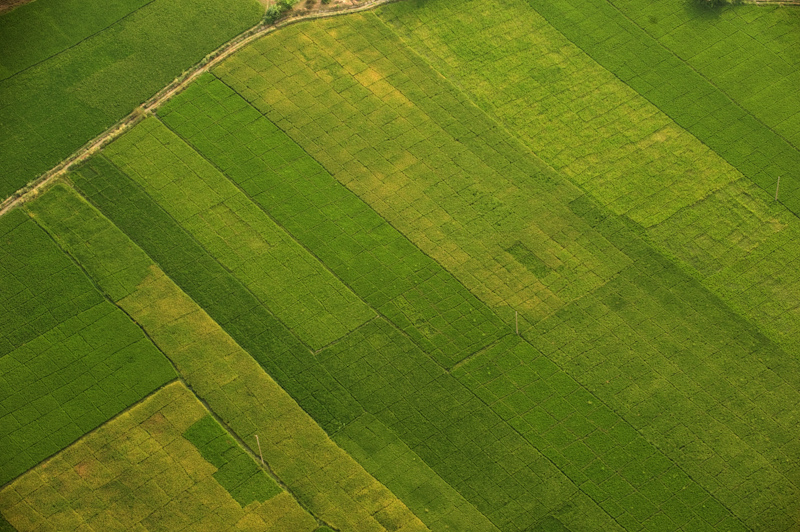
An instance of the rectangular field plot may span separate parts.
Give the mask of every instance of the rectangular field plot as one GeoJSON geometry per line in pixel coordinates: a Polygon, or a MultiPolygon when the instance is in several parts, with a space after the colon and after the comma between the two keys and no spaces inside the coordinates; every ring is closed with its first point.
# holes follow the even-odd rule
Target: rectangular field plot
{"type": "MultiPolygon", "coordinates": [[[[569,528],[589,521],[599,530],[621,530],[612,515],[603,510],[555,465],[478,397],[405,338],[399,331],[383,320],[374,320],[319,354],[325,366],[347,388],[366,410],[392,431],[440,477],[501,530],[526,531],[533,524],[554,516],[569,528]]],[[[391,477],[393,470],[379,463],[380,474],[391,477]]],[[[343,432],[344,436],[357,434],[354,428],[343,432]]],[[[369,439],[363,438],[362,444],[370,444],[369,439]]]]}
{"type": "Polygon", "coordinates": [[[106,155],[136,182],[202,246],[228,270],[295,333],[314,350],[322,348],[373,317],[375,313],[333,275],[315,258],[254,204],[216,169],[155,119],[148,119],[106,149],[106,155]]]}
{"type": "Polygon", "coordinates": [[[769,530],[793,530],[798,527],[797,503],[800,463],[794,450],[795,419],[800,413],[800,362],[769,339],[666,259],[642,258],[632,268],[588,298],[577,302],[537,325],[528,338],[540,350],[656,446],[676,465],[692,476],[693,480],[751,529],[758,529],[760,523],[769,522],[769,530]]]}
{"type": "MultiPolygon", "coordinates": [[[[136,284],[135,290],[118,301],[119,305],[136,320],[173,363],[187,383],[223,421],[236,437],[254,452],[258,452],[257,435],[266,461],[273,472],[311,512],[337,529],[369,532],[387,530],[421,531],[427,528],[397,498],[336,445],[315,421],[202,309],[150,261],[147,267],[147,277],[136,284]]],[[[133,262],[148,261],[147,257],[107,219],[66,187],[57,187],[47,192],[54,212],[74,211],[74,217],[63,224],[57,216],[46,220],[47,227],[67,248],[72,250],[102,289],[116,285],[115,277],[104,275],[115,265],[115,259],[93,247],[113,241],[122,256],[134,257],[133,262]]],[[[252,307],[227,324],[259,349],[253,349],[254,356],[270,367],[283,367],[281,375],[295,385],[289,387],[296,392],[306,385],[310,388],[303,397],[305,406],[316,396],[349,413],[353,408],[337,402],[338,398],[325,388],[330,382],[311,381],[322,373],[314,370],[315,357],[287,332],[267,313],[260,313],[258,303],[253,300],[252,307]]],[[[242,474],[239,461],[231,461],[227,451],[221,459],[214,451],[227,444],[224,437],[209,447],[208,428],[201,425],[188,435],[212,461],[220,460],[222,484],[242,474]]],[[[91,184],[109,195],[114,191],[108,184],[124,182],[124,174],[116,173],[109,182],[102,182],[95,173],[91,184]]],[[[248,484],[231,490],[236,498],[261,495],[248,484]]],[[[92,196],[116,213],[118,206],[106,200],[98,193],[92,196]]],[[[123,196],[141,208],[148,206],[132,194],[123,196]]],[[[312,411],[318,414],[320,403],[312,411]]],[[[47,218],[42,210],[37,216],[47,218]]],[[[359,408],[353,418],[364,410],[359,408]]]]}
{"type": "MultiPolygon", "coordinates": [[[[460,17],[461,5],[444,1],[429,2],[417,9],[403,3],[382,8],[378,13],[412,48],[425,56],[438,71],[460,85],[487,112],[498,119],[537,155],[579,185],[618,215],[623,213],[644,226],[651,226],[740,176],[736,171],[706,146],[673,122],[670,117],[596,62],[531,8],[532,2],[521,1],[485,3],[483,17],[460,17]]],[[[569,12],[577,19],[591,24],[592,15],[582,9],[569,12]]],[[[635,61],[635,65],[655,65],[659,63],[643,52],[635,61]]],[[[567,2],[552,2],[554,10],[567,6],[567,2]]],[[[593,30],[611,35],[600,23],[593,30]]],[[[627,49],[614,45],[615,54],[627,49]]]]}
{"type": "MultiPolygon", "coordinates": [[[[115,23],[58,54],[0,82],[0,198],[6,198],[40,174],[46,171],[120,119],[218,46],[258,22],[263,9],[255,0],[154,0],[115,23]]],[[[86,3],[68,2],[75,9],[92,9],[86,3]]],[[[117,11],[122,2],[114,2],[114,7],[102,6],[110,13],[117,11]]],[[[76,27],[65,20],[68,34],[76,27]]],[[[39,2],[22,7],[36,10],[39,2]]],[[[41,42],[47,48],[49,39],[41,42]]],[[[47,33],[60,33],[55,28],[47,33]]],[[[84,20],[92,18],[84,13],[84,20]]]]}
{"type": "Polygon", "coordinates": [[[3,244],[0,248],[0,263],[5,273],[2,277],[2,299],[7,308],[0,318],[6,338],[6,348],[0,358],[0,483],[5,483],[72,442],[176,376],[171,365],[127,316],[105,300],[79,268],[62,252],[49,236],[21,211],[14,211],[0,219],[3,244]]]}
{"type": "Polygon", "coordinates": [[[682,469],[633,427],[536,349],[513,335],[459,367],[453,374],[554,463],[589,496],[628,530],[702,530],[710,527],[715,530],[748,530],[723,505],[691,478],[695,469],[682,469]]]}
{"type": "Polygon", "coordinates": [[[0,42],[4,43],[0,51],[0,81],[51,57],[56,54],[99,32],[148,3],[148,0],[126,0],[111,3],[100,0],[89,2],[81,0],[46,0],[19,6],[11,12],[0,15],[0,42]]]}
{"type": "Polygon", "coordinates": [[[103,299],[83,273],[61,251],[38,226],[27,218],[22,211],[12,211],[0,219],[0,357],[10,352],[51,329],[60,323],[100,303],[103,299]]]}
{"type": "Polygon", "coordinates": [[[800,146],[800,97],[794,88],[800,83],[800,59],[795,52],[797,26],[800,16],[794,9],[785,10],[777,6],[749,6],[738,8],[705,7],[699,4],[692,9],[677,3],[664,3],[656,5],[640,0],[613,0],[612,4],[637,25],[723,91],[766,125],[784,137],[796,147],[800,146]]]}
{"type": "Polygon", "coordinates": [[[31,207],[59,240],[64,243],[106,292],[127,295],[146,277],[132,276],[133,283],[118,291],[118,282],[106,273],[115,270],[119,257],[129,257],[129,266],[137,265],[149,274],[154,260],[180,288],[195,301],[280,383],[324,429],[331,433],[359,415],[362,410],[342,387],[328,375],[311,352],[240,282],[186,232],[126,175],[104,158],[94,158],[71,177],[85,195],[103,211],[102,215],[66,188],[56,187],[31,207]],[[113,255],[104,252],[109,241],[116,251],[113,255]],[[65,212],[75,213],[73,217],[47,216],[65,212]],[[149,256],[135,249],[139,245],[149,256]],[[47,209],[35,209],[41,203],[47,209]]]}
{"type": "Polygon", "coordinates": [[[431,530],[468,530],[472,532],[498,532],[498,528],[494,525],[459,493],[438,475],[394,433],[374,416],[365,414],[347,426],[335,436],[335,441],[373,475],[402,499],[431,530]]]}
{"type": "Polygon", "coordinates": [[[289,494],[282,491],[264,471],[209,415],[206,409],[182,384],[174,383],[156,393],[27,473],[0,491],[0,513],[20,532],[39,530],[71,531],[75,530],[136,531],[157,530],[241,530],[285,532],[313,532],[318,524],[289,494]],[[261,473],[249,482],[264,494],[248,504],[241,504],[220,481],[220,474],[225,470],[207,458],[203,447],[198,448],[192,439],[198,438],[197,422],[207,427],[202,436],[207,448],[206,436],[212,431],[230,442],[226,447],[228,455],[261,473]]]}
{"type": "Polygon", "coordinates": [[[627,258],[563,204],[582,193],[564,181],[469,102],[460,91],[442,79],[371,14],[288,27],[287,31],[260,39],[217,67],[213,72],[256,107],[344,184],[512,325],[516,309],[523,319],[534,321],[601,285],[627,263],[627,258]],[[530,269],[507,251],[521,242],[544,266],[530,269]]]}
{"type": "Polygon", "coordinates": [[[211,75],[200,79],[159,112],[165,123],[186,138],[307,247],[358,294],[401,328],[443,364],[452,365],[496,339],[505,327],[500,320],[457,281],[351,192],[338,183],[300,147],[232,90],[211,75]]]}

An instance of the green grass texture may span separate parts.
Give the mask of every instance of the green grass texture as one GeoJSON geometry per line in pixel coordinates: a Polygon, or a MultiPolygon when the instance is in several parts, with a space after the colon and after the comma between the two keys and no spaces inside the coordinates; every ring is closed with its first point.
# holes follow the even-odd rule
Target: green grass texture
{"type": "MultiPolygon", "coordinates": [[[[0,197],[5,198],[37,176],[58,163],[84,144],[123,117],[189,67],[226,41],[259,21],[261,8],[255,1],[185,0],[171,1],[155,0],[100,32],[10,78],[0,81],[0,197]]],[[[33,15],[37,2],[26,12],[33,15]]]]}
{"type": "Polygon", "coordinates": [[[188,428],[183,434],[185,438],[192,442],[204,458],[218,469],[213,476],[243,508],[254,501],[262,503],[283,491],[268,474],[256,464],[253,460],[219,424],[211,415],[206,415],[188,428]]]}
{"type": "Polygon", "coordinates": [[[505,327],[493,314],[439,265],[424,254],[355,195],[336,181],[293,141],[231,89],[209,74],[159,111],[164,121],[219,167],[259,205],[285,227],[361,297],[394,322],[445,365],[451,365],[498,338],[505,327]],[[247,128],[239,127],[242,121],[249,123],[247,128]]]}
{"type": "Polygon", "coordinates": [[[0,16],[0,40],[4,45],[0,52],[0,81],[9,78],[30,67],[46,60],[59,53],[100,32],[149,3],[152,0],[127,0],[112,3],[104,2],[85,2],[78,0],[61,1],[57,0],[47,0],[40,2],[23,4],[10,12],[0,16]]]}
{"type": "Polygon", "coordinates": [[[20,324],[25,335],[0,357],[0,422],[3,428],[0,437],[0,482],[5,483],[69,444],[175,377],[174,369],[137,326],[121,311],[103,299],[81,269],[62,253],[52,239],[32,220],[19,210],[0,219],[0,228],[4,232],[1,263],[7,274],[3,279],[3,300],[18,302],[5,316],[33,321],[20,324]],[[28,285],[20,292],[6,290],[18,287],[28,285]],[[68,313],[58,311],[60,307],[69,308],[68,313]]]}

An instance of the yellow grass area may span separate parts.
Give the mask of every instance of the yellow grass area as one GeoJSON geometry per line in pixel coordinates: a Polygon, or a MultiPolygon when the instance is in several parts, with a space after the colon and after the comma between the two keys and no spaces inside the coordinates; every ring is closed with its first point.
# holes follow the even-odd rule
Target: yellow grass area
{"type": "Polygon", "coordinates": [[[132,531],[181,530],[204,531],[230,530],[253,531],[314,531],[317,527],[317,521],[303,510],[292,496],[284,492],[263,503],[254,502],[242,508],[212,476],[217,469],[203,458],[193,444],[181,436],[184,431],[208,412],[192,393],[181,383],[175,381],[23,475],[0,491],[0,512],[19,531],[132,531]]]}

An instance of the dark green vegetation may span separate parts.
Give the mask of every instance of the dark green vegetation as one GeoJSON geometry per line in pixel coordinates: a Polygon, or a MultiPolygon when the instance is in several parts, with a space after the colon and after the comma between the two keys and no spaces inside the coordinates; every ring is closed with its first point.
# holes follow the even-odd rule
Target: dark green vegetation
{"type": "MultiPolygon", "coordinates": [[[[747,6],[704,11],[632,0],[551,3],[435,0],[392,4],[371,13],[291,25],[240,50],[24,209],[81,268],[106,299],[64,307],[79,292],[37,272],[56,296],[44,299],[33,287],[7,304],[41,309],[29,319],[7,318],[6,349],[23,350],[62,332],[50,314],[69,324],[100,306],[127,314],[172,363],[182,379],[215,416],[199,408],[173,425],[195,445],[186,463],[205,472],[203,490],[224,490],[239,529],[393,531],[794,531],[800,526],[800,462],[795,434],[800,412],[798,217],[793,213],[796,94],[782,88],[797,78],[797,59],[786,55],[793,13],[747,6]],[[305,511],[278,512],[287,498],[252,457],[262,452],[270,470],[305,511]],[[779,174],[788,176],[778,204],[765,184],[779,174]],[[743,60],[742,68],[719,53],[726,48],[743,60]],[[768,66],[763,75],[749,74],[753,64],[768,66]]],[[[25,490],[34,477],[53,492],[44,464],[0,490],[0,510],[15,526],[52,500],[25,490]]],[[[24,214],[12,213],[8,226],[44,235],[24,214]]],[[[75,265],[55,250],[50,266],[60,273],[75,265]]],[[[181,388],[176,382],[146,401],[181,388]]]]}
{"type": "MultiPolygon", "coordinates": [[[[193,444],[182,437],[182,433],[208,415],[208,411],[184,385],[176,382],[168,385],[50,459],[20,477],[4,489],[0,497],[6,517],[22,531],[36,528],[63,531],[100,529],[111,532],[130,530],[233,530],[258,532],[313,532],[317,527],[317,521],[303,510],[291,496],[271,484],[271,496],[262,503],[252,502],[243,508],[215,479],[219,471],[200,454],[193,444]]],[[[0,521],[0,530],[18,530],[4,521],[0,521]]],[[[240,455],[245,453],[237,446],[227,452],[240,455]]]]}
{"type": "Polygon", "coordinates": [[[191,426],[184,433],[184,437],[193,443],[205,460],[219,469],[212,476],[224,487],[239,504],[243,507],[254,501],[263,502],[278,494],[281,490],[271,477],[247,455],[235,441],[210,415],[206,415],[191,426]]]}
{"type": "Polygon", "coordinates": [[[172,367],[135,324],[121,311],[106,301],[80,269],[64,254],[41,228],[20,211],[15,211],[0,219],[0,232],[3,244],[0,248],[0,296],[6,309],[2,314],[5,345],[0,357],[0,482],[5,483],[69,444],[175,377],[172,367]]]}
{"type": "Polygon", "coordinates": [[[125,15],[137,6],[132,3],[124,10],[119,2],[108,10],[105,3],[81,3],[77,11],[73,4],[54,6],[54,2],[35,2],[0,17],[6,34],[12,38],[29,26],[38,26],[29,39],[16,39],[1,64],[11,72],[30,67],[0,81],[0,197],[5,198],[119,120],[189,67],[226,41],[259,21],[260,7],[255,1],[187,0],[171,1],[154,0],[125,15]],[[43,21],[53,22],[55,17],[58,29],[48,29],[43,21]],[[51,36],[45,39],[34,39],[38,30],[51,36]],[[71,16],[59,17],[61,9],[72,12],[71,16]],[[100,31],[95,27],[105,22],[110,23],[100,31]],[[73,24],[72,18],[81,19],[82,25],[73,24]]]}
{"type": "Polygon", "coordinates": [[[443,364],[450,366],[496,339],[503,324],[482,304],[439,265],[423,253],[354,194],[331,177],[328,172],[271,122],[223,83],[209,75],[201,79],[159,112],[165,123],[194,145],[206,157],[229,176],[258,205],[271,215],[329,267],[360,296],[419,342],[443,364]],[[239,127],[242,122],[248,123],[248,128],[239,127]]]}
{"type": "Polygon", "coordinates": [[[125,0],[117,2],[96,2],[90,3],[80,0],[38,0],[34,3],[24,4],[11,12],[0,17],[0,40],[3,44],[0,54],[0,81],[8,78],[67,49],[107,28],[148,3],[152,0],[125,0]]]}

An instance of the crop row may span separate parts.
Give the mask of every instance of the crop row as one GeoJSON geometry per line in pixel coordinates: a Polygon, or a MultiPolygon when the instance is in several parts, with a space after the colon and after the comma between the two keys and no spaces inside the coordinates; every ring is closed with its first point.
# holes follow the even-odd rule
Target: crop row
{"type": "Polygon", "coordinates": [[[469,288],[476,295],[513,324],[515,309],[528,321],[541,317],[600,285],[624,264],[626,259],[563,206],[563,200],[581,193],[575,188],[557,186],[551,171],[473,106],[454,87],[436,77],[423,61],[382,29],[382,23],[369,14],[290,28],[278,38],[261,40],[215,69],[214,73],[296,140],[334,176],[469,288]],[[546,268],[532,268],[538,276],[507,251],[520,241],[546,268]],[[315,61],[304,61],[303,50],[311,47],[315,61]]]}
{"type": "MultiPolygon", "coordinates": [[[[291,496],[281,490],[262,472],[266,481],[272,483],[272,496],[262,503],[254,502],[243,508],[215,479],[221,471],[205,459],[192,443],[180,436],[209,413],[183,384],[173,383],[12,482],[0,491],[0,508],[14,529],[23,532],[34,530],[101,530],[114,531],[137,530],[220,530],[285,531],[310,532],[317,529],[317,521],[303,510],[291,496]]],[[[232,450],[244,457],[255,466],[255,462],[237,445],[232,450]]]]}
{"type": "Polygon", "coordinates": [[[305,246],[313,252],[360,296],[397,324],[443,363],[451,365],[495,339],[503,326],[495,316],[440,266],[424,254],[351,192],[339,184],[314,160],[273,124],[228,87],[211,75],[200,80],[160,111],[162,119],[217,165],[259,205],[285,227],[305,246]]]}
{"type": "MultiPolygon", "coordinates": [[[[232,3],[219,0],[156,0],[52,57],[0,82],[0,187],[0,198],[6,198],[41,173],[49,169],[121,118],[215,48],[258,21],[261,8],[255,1],[239,0],[232,3]]],[[[45,10],[54,2],[35,3],[18,14],[32,16],[45,10]]],[[[64,35],[73,35],[81,32],[71,28],[67,21],[58,20],[58,26],[65,25],[64,35]]],[[[40,42],[25,41],[36,50],[40,46],[44,55],[50,39],[40,42]]],[[[82,4],[76,11],[85,20],[89,20],[82,4]]],[[[43,28],[47,33],[56,34],[61,32],[43,28]]],[[[16,20],[15,28],[20,28],[23,20],[16,20]]],[[[119,12],[115,6],[109,12],[119,12]]]]}
{"type": "Polygon", "coordinates": [[[316,350],[336,340],[374,316],[374,312],[327,270],[215,168],[155,119],[148,119],[106,149],[105,155],[128,175],[192,237],[300,338],[316,350]]]}
{"type": "MultiPolygon", "coordinates": [[[[396,498],[331,441],[326,433],[263,370],[236,342],[154,264],[150,263],[150,272],[134,292],[117,303],[138,322],[173,363],[189,385],[251,450],[258,451],[257,436],[266,461],[271,469],[314,514],[339,529],[360,530],[425,530],[424,525],[396,498]]],[[[116,244],[127,254],[145,257],[142,253],[123,249],[135,245],[86,202],[79,199],[71,201],[73,206],[80,206],[85,225],[72,227],[72,249],[88,272],[102,271],[102,253],[78,253],[75,248],[90,247],[98,224],[116,233],[116,244]]],[[[63,186],[47,192],[67,199],[76,194],[63,186]]],[[[61,241],[58,219],[47,220],[48,229],[61,241]]],[[[106,188],[95,174],[94,185],[106,188]]]]}

